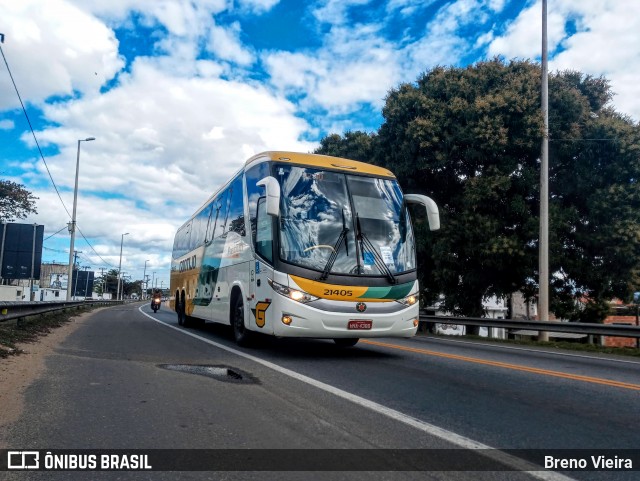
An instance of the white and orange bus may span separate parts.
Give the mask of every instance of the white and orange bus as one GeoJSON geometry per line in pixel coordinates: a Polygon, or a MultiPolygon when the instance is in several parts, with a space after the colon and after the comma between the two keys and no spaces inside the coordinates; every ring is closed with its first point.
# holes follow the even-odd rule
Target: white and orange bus
{"type": "Polygon", "coordinates": [[[415,241],[407,204],[416,203],[425,206],[431,231],[439,228],[439,215],[437,205],[427,196],[403,194],[393,174],[384,168],[360,162],[328,156],[287,152],[265,152],[250,158],[234,177],[214,194],[177,232],[173,249],[171,271],[171,307],[176,311],[179,324],[186,327],[197,320],[231,324],[237,344],[246,345],[255,332],[282,337],[328,338],[343,346],[353,346],[360,338],[414,336],[418,326],[419,288],[417,279],[415,241]]]}

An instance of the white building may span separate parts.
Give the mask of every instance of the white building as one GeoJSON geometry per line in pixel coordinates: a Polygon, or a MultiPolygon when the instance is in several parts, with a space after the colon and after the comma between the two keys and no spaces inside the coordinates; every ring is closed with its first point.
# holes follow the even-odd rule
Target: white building
{"type": "MultiPolygon", "coordinates": [[[[518,292],[511,295],[511,318],[516,319],[524,319],[535,318],[537,315],[537,306],[534,301],[526,302],[522,293],[518,292]]],[[[495,319],[505,319],[509,317],[509,308],[507,299],[492,296],[483,300],[483,306],[485,313],[483,317],[495,319]]],[[[455,335],[460,336],[466,334],[466,328],[462,325],[436,323],[435,330],[436,334],[449,335],[455,335]]],[[[483,337],[506,339],[507,335],[506,329],[502,328],[488,327],[481,327],[478,334],[483,337]]],[[[427,308],[427,310],[432,311],[437,316],[450,316],[452,313],[444,311],[441,307],[443,297],[441,296],[440,300],[434,305],[427,308]]]]}
{"type": "Polygon", "coordinates": [[[23,282],[19,282],[14,285],[0,285],[0,301],[6,302],[10,302],[29,301],[29,281],[27,281],[25,286],[23,282]]]}

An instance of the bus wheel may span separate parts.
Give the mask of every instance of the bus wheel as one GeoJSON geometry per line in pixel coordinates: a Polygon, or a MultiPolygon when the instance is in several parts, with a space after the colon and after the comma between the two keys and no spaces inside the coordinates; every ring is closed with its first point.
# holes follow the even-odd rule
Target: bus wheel
{"type": "Polygon", "coordinates": [[[178,323],[181,327],[185,325],[185,302],[184,293],[181,297],[176,290],[176,311],[178,319],[178,323]]]}
{"type": "Polygon", "coordinates": [[[249,346],[251,339],[251,332],[246,329],[244,322],[244,308],[243,301],[241,296],[237,296],[233,309],[231,318],[235,342],[240,346],[249,346]]]}
{"type": "Polygon", "coordinates": [[[335,338],[334,341],[337,346],[342,347],[350,347],[356,345],[359,340],[359,338],[335,338]]]}

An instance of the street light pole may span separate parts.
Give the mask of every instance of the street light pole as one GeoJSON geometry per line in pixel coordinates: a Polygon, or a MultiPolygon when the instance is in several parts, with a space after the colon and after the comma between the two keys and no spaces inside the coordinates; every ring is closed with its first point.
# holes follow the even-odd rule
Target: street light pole
{"type": "Polygon", "coordinates": [[[118,278],[117,293],[116,300],[120,300],[120,291],[121,291],[120,287],[121,281],[121,268],[122,260],[123,242],[124,236],[130,234],[128,233],[124,233],[121,237],[121,241],[120,256],[118,272],[118,278]]]}
{"type": "Polygon", "coordinates": [[[87,295],[88,293],[88,284],[89,276],[88,271],[90,268],[90,266],[85,266],[86,275],[85,290],[85,301],[87,297],[93,297],[87,295]]]}
{"type": "MultiPolygon", "coordinates": [[[[547,0],[542,0],[542,49],[541,62],[542,78],[541,107],[543,116],[544,128],[541,151],[540,194],[540,218],[539,251],[539,287],[538,310],[538,321],[549,321],[549,191],[549,128],[548,105],[548,60],[547,37],[547,0]]],[[[539,331],[538,341],[549,341],[548,332],[539,331]]]]}
{"type": "Polygon", "coordinates": [[[146,294],[147,286],[145,281],[146,275],[146,268],[147,262],[150,260],[145,260],[143,275],[143,283],[145,287],[143,292],[142,295],[142,300],[145,300],[146,298],[146,294]]]}
{"type": "Polygon", "coordinates": [[[76,224],[77,201],[79,170],[80,148],[80,143],[83,141],[87,142],[95,140],[94,136],[78,140],[77,149],[77,156],[75,178],[74,195],[72,217],[71,223],[69,225],[69,231],[71,235],[70,245],[68,273],[67,290],[67,295],[66,300],[70,302],[72,295],[72,282],[74,263],[74,248],[76,224]]]}

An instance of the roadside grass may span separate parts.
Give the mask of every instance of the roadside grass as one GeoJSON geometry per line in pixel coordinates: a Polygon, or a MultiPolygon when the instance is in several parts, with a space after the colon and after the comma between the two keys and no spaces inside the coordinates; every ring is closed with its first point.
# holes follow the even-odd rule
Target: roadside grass
{"type": "Polygon", "coordinates": [[[90,310],[90,308],[82,308],[64,311],[57,311],[45,314],[32,316],[23,320],[18,324],[15,322],[9,321],[0,324],[0,358],[6,358],[12,355],[18,355],[24,352],[16,346],[19,344],[36,342],[39,338],[45,336],[53,330],[69,322],[72,318],[90,310]]]}
{"type": "Polygon", "coordinates": [[[475,335],[455,336],[438,335],[427,333],[429,337],[448,339],[454,339],[458,338],[478,342],[486,342],[502,344],[508,344],[533,347],[541,347],[591,353],[610,354],[636,357],[640,358],[640,349],[636,348],[620,347],[609,347],[586,343],[582,343],[562,341],[554,341],[542,342],[531,340],[522,339],[518,340],[514,339],[498,339],[479,336],[475,335]]]}

